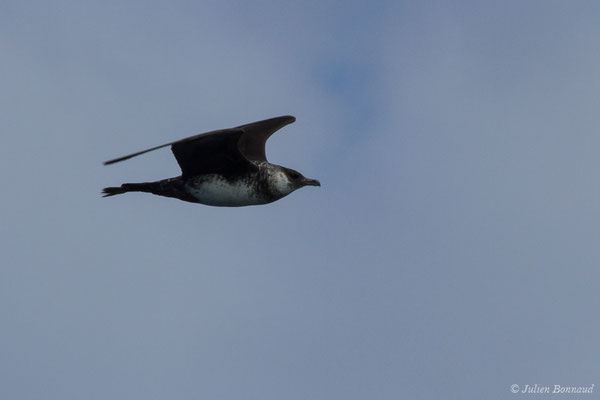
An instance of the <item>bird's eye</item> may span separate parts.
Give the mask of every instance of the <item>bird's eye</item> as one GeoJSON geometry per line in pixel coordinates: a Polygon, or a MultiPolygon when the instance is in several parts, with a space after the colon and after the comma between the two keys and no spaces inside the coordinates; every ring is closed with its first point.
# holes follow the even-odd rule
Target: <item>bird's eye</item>
{"type": "Polygon", "coordinates": [[[298,174],[294,172],[292,172],[291,174],[290,172],[290,177],[294,180],[298,179],[299,178],[299,174],[298,174]]]}

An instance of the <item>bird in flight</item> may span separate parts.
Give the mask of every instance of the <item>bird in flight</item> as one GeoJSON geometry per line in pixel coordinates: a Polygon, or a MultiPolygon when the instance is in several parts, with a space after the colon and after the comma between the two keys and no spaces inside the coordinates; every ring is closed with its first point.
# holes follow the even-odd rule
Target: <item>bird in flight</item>
{"type": "Polygon", "coordinates": [[[313,179],[308,179],[295,170],[269,163],[265,154],[265,143],[270,136],[283,127],[295,121],[293,116],[281,116],[228,129],[218,130],[200,134],[104,162],[107,166],[169,145],[182,171],[182,176],[152,182],[123,184],[119,187],[108,187],[103,189],[104,197],[130,192],[144,192],[212,206],[234,207],[267,204],[280,199],[304,186],[320,186],[320,181],[313,179]]]}

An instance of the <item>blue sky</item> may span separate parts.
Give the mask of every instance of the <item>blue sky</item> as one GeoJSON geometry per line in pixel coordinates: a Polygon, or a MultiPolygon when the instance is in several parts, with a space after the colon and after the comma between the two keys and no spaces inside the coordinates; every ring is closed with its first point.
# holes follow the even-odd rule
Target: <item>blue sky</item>
{"type": "Polygon", "coordinates": [[[0,234],[0,396],[9,399],[167,399],[400,399],[511,399],[510,385],[598,385],[600,324],[595,317],[599,308],[600,142],[599,6],[593,2],[267,2],[22,2],[4,1],[0,6],[0,126],[0,171],[3,183],[0,234]],[[101,163],[107,159],[202,132],[285,114],[296,115],[297,121],[269,139],[268,159],[320,180],[322,188],[305,188],[270,206],[233,209],[207,207],[141,193],[101,199],[100,188],[127,182],[155,180],[179,175],[177,164],[167,149],[106,168],[101,163]]]}

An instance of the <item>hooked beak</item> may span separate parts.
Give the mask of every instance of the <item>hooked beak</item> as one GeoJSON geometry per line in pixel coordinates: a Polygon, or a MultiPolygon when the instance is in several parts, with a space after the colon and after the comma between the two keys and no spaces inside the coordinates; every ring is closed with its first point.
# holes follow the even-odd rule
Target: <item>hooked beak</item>
{"type": "Polygon", "coordinates": [[[321,186],[319,181],[318,180],[305,178],[303,182],[305,186],[321,186]]]}

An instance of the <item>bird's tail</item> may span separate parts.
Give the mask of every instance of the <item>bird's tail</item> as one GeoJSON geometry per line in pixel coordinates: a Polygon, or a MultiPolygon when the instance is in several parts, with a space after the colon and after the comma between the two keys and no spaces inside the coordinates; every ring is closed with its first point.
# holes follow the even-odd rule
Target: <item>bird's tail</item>
{"type": "Polygon", "coordinates": [[[127,183],[123,184],[119,187],[110,187],[104,188],[102,192],[103,197],[107,197],[130,192],[144,192],[162,196],[178,198],[187,201],[193,202],[196,200],[187,193],[184,183],[181,177],[177,177],[154,182],[134,183],[127,183]]]}
{"type": "Polygon", "coordinates": [[[153,181],[148,183],[127,183],[123,184],[119,187],[107,187],[102,190],[103,197],[107,197],[125,193],[130,192],[152,192],[156,184],[153,181]]]}

